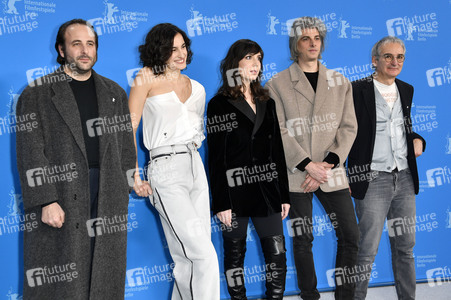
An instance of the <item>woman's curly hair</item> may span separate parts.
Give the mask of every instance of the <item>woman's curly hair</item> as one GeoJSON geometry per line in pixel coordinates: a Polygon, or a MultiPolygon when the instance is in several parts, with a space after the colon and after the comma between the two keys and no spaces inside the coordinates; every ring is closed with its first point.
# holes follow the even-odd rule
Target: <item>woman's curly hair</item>
{"type": "Polygon", "coordinates": [[[164,73],[167,66],[167,62],[171,56],[173,47],[174,37],[179,33],[181,34],[184,40],[187,52],[186,64],[188,65],[191,62],[193,54],[190,47],[191,41],[183,30],[172,24],[168,23],[160,23],[162,24],[155,25],[149,32],[146,37],[144,44],[139,46],[140,58],[140,62],[143,66],[151,69],[156,76],[164,73]]]}

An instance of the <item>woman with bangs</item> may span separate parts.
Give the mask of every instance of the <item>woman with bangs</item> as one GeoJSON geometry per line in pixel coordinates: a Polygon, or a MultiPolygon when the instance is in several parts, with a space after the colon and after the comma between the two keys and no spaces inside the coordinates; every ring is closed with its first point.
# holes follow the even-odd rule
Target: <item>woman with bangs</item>
{"type": "Polygon", "coordinates": [[[234,42],[221,64],[222,85],[219,89],[217,95],[210,100],[207,111],[207,138],[209,150],[208,158],[213,212],[227,228],[223,231],[224,247],[224,269],[231,299],[247,299],[244,283],[244,259],[246,248],[246,237],[249,218],[251,218],[260,239],[266,265],[266,291],[267,299],[282,299],[285,288],[286,267],[285,242],[283,234],[282,220],[288,215],[289,205],[288,183],[284,153],[274,101],[270,98],[268,93],[261,85],[260,79],[262,72],[263,51],[256,42],[244,39],[234,42]]]}
{"type": "Polygon", "coordinates": [[[175,282],[171,299],[219,299],[219,270],[217,256],[211,240],[210,210],[208,185],[202,159],[197,151],[205,137],[203,133],[203,120],[206,94],[204,88],[201,84],[181,73],[191,61],[192,57],[189,38],[180,28],[168,23],[155,25],[148,33],[144,44],[139,47],[140,57],[143,67],[136,77],[130,92],[129,106],[132,119],[136,148],[136,134],[141,118],[143,119],[143,138],[145,147],[149,150],[148,181],[142,181],[137,160],[134,176],[134,189],[138,196],[151,197],[151,203],[159,213],[165,235],[172,258],[175,264],[173,271],[175,282]]]}

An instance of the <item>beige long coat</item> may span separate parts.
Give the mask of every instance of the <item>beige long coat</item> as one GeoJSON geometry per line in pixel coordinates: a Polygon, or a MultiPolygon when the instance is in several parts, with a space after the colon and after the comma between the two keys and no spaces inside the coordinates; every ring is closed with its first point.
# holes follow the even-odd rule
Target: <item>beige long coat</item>
{"type": "Polygon", "coordinates": [[[302,192],[301,184],[304,182],[307,172],[296,169],[297,165],[307,158],[315,162],[321,162],[331,152],[339,156],[340,165],[331,172],[332,177],[320,186],[322,191],[329,192],[347,188],[348,184],[343,166],[356,136],[357,130],[357,124],[352,96],[352,87],[349,81],[341,74],[333,70],[328,69],[320,63],[317,87],[315,92],[307,78],[297,63],[293,63],[290,67],[277,74],[266,84],[271,96],[275,101],[281,132],[288,171],[290,192],[302,192]]]}

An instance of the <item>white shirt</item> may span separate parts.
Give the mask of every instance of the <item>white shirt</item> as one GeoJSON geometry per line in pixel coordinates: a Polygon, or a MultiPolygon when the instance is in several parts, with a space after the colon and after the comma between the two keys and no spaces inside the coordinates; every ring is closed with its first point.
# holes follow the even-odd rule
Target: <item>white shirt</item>
{"type": "Polygon", "coordinates": [[[398,92],[397,87],[395,82],[394,81],[391,85],[387,85],[380,82],[374,79],[374,84],[383,98],[384,98],[391,110],[393,109],[395,103],[398,98],[398,92]]]}
{"type": "Polygon", "coordinates": [[[188,99],[183,104],[174,91],[149,97],[146,99],[143,111],[143,132],[144,144],[148,150],[163,146],[178,144],[186,144],[193,141],[199,147],[205,138],[203,131],[203,124],[206,94],[203,86],[195,80],[190,79],[191,82],[192,92],[188,99]]]}

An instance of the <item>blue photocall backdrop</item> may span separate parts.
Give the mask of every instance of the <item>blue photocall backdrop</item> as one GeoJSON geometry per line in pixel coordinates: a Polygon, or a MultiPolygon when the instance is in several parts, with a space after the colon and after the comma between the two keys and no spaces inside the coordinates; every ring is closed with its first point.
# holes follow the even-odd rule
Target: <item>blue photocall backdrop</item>
{"type": "MultiPolygon", "coordinates": [[[[99,35],[98,61],[94,67],[97,72],[117,82],[129,93],[131,81],[139,68],[138,47],[151,27],[162,22],[170,22],[185,30],[192,40],[193,60],[184,73],[204,85],[208,101],[215,93],[219,85],[219,63],[232,43],[238,39],[247,38],[257,41],[264,50],[264,81],[290,66],[288,43],[289,26],[294,18],[307,15],[320,17],[329,29],[322,61],[329,68],[337,70],[353,81],[371,74],[370,51],[375,42],[386,35],[395,35],[404,40],[407,48],[406,60],[399,78],[413,85],[415,89],[412,117],[414,130],[427,140],[427,150],[418,160],[421,193],[417,197],[417,242],[414,250],[417,281],[428,281],[431,286],[440,285],[450,276],[451,260],[449,253],[451,236],[451,122],[449,118],[451,88],[451,4],[449,0],[425,1],[394,0],[356,1],[301,1],[297,0],[261,1],[245,1],[231,0],[226,4],[221,1],[122,1],[118,0],[90,1],[61,1],[2,0],[0,15],[0,41],[1,49],[0,94],[3,103],[0,107],[0,142],[2,153],[0,160],[3,170],[0,175],[0,190],[3,200],[0,205],[0,241],[1,249],[0,298],[21,299],[23,283],[23,231],[28,229],[23,226],[23,206],[16,165],[14,122],[15,107],[18,97],[29,82],[54,70],[57,66],[54,45],[58,27],[66,21],[75,18],[83,18],[91,21],[99,35]]],[[[173,282],[172,271],[173,266],[158,216],[147,200],[130,195],[126,290],[125,297],[135,299],[169,299],[173,282]]],[[[336,240],[333,229],[324,211],[314,199],[314,253],[319,290],[331,290],[334,286],[331,271],[334,267],[336,240]]],[[[248,230],[245,277],[249,297],[264,295],[264,262],[257,235],[251,224],[248,230]]],[[[372,273],[371,285],[393,284],[393,273],[391,269],[388,233],[396,233],[397,228],[386,226],[372,273]]],[[[286,294],[297,293],[296,276],[290,235],[293,231],[285,220],[284,229],[287,240],[288,271],[286,285],[286,294]]],[[[212,236],[222,271],[223,250],[220,225],[213,219],[212,236]]],[[[147,155],[140,139],[139,160],[143,168],[147,155]]],[[[224,275],[221,275],[221,298],[228,298],[224,275]]],[[[205,159],[205,147],[200,150],[205,159]]]]}

